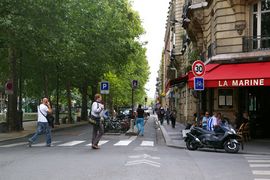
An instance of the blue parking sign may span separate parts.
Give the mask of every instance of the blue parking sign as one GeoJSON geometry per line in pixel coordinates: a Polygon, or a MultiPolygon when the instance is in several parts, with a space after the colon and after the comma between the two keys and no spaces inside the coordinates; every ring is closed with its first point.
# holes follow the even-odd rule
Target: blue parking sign
{"type": "Polygon", "coordinates": [[[100,87],[100,93],[103,94],[109,94],[109,82],[105,81],[103,82],[101,82],[100,87]]]}
{"type": "Polygon", "coordinates": [[[202,77],[194,77],[194,90],[201,91],[205,90],[204,89],[204,78],[202,77]]]}

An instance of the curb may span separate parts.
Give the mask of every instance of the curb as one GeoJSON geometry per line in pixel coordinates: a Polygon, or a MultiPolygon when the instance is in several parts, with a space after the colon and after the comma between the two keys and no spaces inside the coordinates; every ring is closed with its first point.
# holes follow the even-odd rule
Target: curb
{"type": "Polygon", "coordinates": [[[159,124],[161,123],[156,119],[155,118],[156,123],[160,128],[163,136],[165,140],[166,144],[168,147],[172,147],[182,149],[186,149],[186,147],[184,146],[177,145],[173,143],[165,128],[159,124]]]}

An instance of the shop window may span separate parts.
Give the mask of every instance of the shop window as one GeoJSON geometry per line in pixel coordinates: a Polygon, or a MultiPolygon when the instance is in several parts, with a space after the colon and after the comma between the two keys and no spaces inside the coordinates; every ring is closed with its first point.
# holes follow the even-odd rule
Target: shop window
{"type": "Polygon", "coordinates": [[[218,92],[218,104],[220,108],[225,107],[232,107],[233,105],[233,90],[231,89],[219,89],[218,92]]]}

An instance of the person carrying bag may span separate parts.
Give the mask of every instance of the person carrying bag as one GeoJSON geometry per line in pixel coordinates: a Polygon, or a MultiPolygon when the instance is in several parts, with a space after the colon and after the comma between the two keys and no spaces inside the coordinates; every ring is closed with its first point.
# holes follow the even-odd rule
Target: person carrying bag
{"type": "Polygon", "coordinates": [[[105,105],[101,104],[102,98],[100,94],[96,94],[95,97],[95,102],[92,103],[91,113],[90,118],[90,122],[93,126],[92,143],[92,148],[95,149],[99,149],[98,143],[100,140],[104,132],[104,128],[102,123],[101,122],[101,116],[103,109],[104,111],[104,106],[105,105]]]}
{"type": "Polygon", "coordinates": [[[38,136],[45,132],[46,136],[46,146],[49,147],[51,146],[51,129],[48,122],[47,117],[46,119],[47,114],[51,114],[52,113],[52,109],[48,100],[48,98],[43,98],[41,103],[38,108],[38,117],[37,128],[35,133],[32,137],[28,139],[28,146],[31,147],[33,143],[37,140],[38,136]]]}

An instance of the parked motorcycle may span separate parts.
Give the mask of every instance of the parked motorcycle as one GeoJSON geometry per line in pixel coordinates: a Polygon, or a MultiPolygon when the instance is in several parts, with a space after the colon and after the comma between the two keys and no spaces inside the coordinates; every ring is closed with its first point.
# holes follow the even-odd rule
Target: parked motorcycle
{"type": "Polygon", "coordinates": [[[236,153],[238,152],[240,148],[240,143],[236,140],[241,138],[240,137],[240,136],[236,134],[235,130],[228,125],[221,125],[219,128],[219,132],[209,131],[203,129],[199,127],[191,127],[190,132],[186,134],[186,136],[185,140],[187,149],[192,150],[196,150],[199,148],[205,148],[203,147],[218,149],[225,149],[226,152],[231,153],[236,153]]]}

